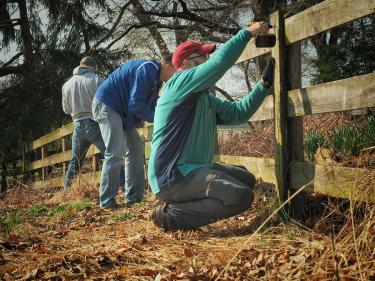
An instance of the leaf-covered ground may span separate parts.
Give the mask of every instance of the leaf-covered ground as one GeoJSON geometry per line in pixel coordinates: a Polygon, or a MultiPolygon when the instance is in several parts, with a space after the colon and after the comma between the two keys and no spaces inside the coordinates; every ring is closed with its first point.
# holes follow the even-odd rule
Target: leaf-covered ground
{"type": "MultiPolygon", "coordinates": [[[[196,231],[184,232],[164,233],[157,229],[148,218],[148,213],[156,204],[155,198],[148,194],[145,202],[132,207],[111,211],[99,209],[96,200],[96,187],[73,188],[70,194],[51,193],[26,187],[17,187],[10,190],[0,202],[0,280],[375,280],[375,209],[366,205],[366,214],[362,214],[360,219],[354,219],[355,223],[353,228],[350,220],[346,221],[344,212],[341,226],[337,222],[322,219],[314,222],[315,229],[309,229],[292,221],[288,225],[280,224],[275,218],[254,236],[254,232],[270,214],[272,210],[272,193],[260,185],[256,189],[257,198],[252,209],[235,217],[202,228],[196,231]]],[[[324,213],[326,218],[340,217],[331,215],[335,211],[333,207],[330,212],[324,213]]],[[[314,209],[324,202],[315,203],[311,206],[313,215],[314,209]]]]}

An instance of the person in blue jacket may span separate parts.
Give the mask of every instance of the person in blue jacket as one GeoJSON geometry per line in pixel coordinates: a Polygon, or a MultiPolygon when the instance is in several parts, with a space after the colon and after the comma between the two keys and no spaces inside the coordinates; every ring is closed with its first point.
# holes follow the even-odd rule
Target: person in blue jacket
{"type": "Polygon", "coordinates": [[[178,46],[174,52],[172,61],[177,71],[166,84],[155,109],[154,128],[148,170],[148,178],[153,192],[162,203],[153,210],[150,217],[158,227],[165,231],[174,230],[191,230],[234,215],[247,210],[251,206],[254,196],[251,188],[255,186],[255,177],[245,169],[233,166],[216,163],[212,163],[215,150],[217,124],[237,124],[245,122],[254,114],[270,91],[273,81],[273,72],[272,61],[267,67],[261,81],[256,84],[251,92],[239,101],[235,102],[222,100],[208,91],[238,59],[250,39],[258,33],[268,33],[268,24],[258,22],[247,28],[240,31],[210,56],[215,49],[215,45],[205,45],[192,41],[185,42],[178,46]]]}
{"type": "Polygon", "coordinates": [[[173,55],[168,55],[162,61],[152,60],[132,60],[121,65],[111,73],[98,89],[94,98],[92,108],[94,119],[98,122],[105,145],[105,150],[100,183],[99,199],[101,208],[117,208],[118,206],[115,200],[118,191],[121,159],[125,160],[125,195],[124,202],[128,205],[139,202],[143,199],[145,186],[144,159],[144,145],[137,130],[142,125],[143,121],[153,122],[156,103],[161,86],[163,81],[167,81],[175,71],[171,61],[173,55]]]}

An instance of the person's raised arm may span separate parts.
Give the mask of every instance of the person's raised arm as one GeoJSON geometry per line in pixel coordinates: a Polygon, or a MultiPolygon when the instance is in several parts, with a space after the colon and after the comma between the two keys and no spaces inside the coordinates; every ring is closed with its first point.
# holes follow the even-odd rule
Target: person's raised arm
{"type": "Polygon", "coordinates": [[[187,91],[180,91],[187,94],[193,92],[199,92],[215,85],[218,80],[233,66],[242,53],[251,37],[252,37],[259,33],[268,33],[268,27],[266,23],[258,22],[245,29],[241,30],[233,37],[216,50],[205,63],[185,71],[181,76],[183,83],[178,85],[187,89],[187,91]]]}

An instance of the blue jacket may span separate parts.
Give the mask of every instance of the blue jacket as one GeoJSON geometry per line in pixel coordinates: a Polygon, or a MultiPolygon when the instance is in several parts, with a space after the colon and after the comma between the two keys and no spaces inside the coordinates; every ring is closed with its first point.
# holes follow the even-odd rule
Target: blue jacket
{"type": "Polygon", "coordinates": [[[151,60],[133,60],[123,64],[110,74],[108,78],[101,84],[96,93],[95,98],[111,108],[121,116],[124,129],[132,129],[138,126],[142,120],[149,122],[153,122],[154,116],[154,112],[159,91],[162,84],[159,80],[161,69],[161,65],[159,61],[151,60]]]}

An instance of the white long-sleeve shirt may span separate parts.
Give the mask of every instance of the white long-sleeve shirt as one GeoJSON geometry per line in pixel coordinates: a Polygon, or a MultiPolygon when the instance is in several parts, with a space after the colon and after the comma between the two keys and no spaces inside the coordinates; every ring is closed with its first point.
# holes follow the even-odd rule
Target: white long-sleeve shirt
{"type": "Polygon", "coordinates": [[[99,86],[104,80],[96,74],[94,70],[88,67],[78,66],[73,71],[73,76],[63,85],[62,90],[62,103],[63,111],[67,114],[71,114],[73,121],[83,120],[89,118],[93,119],[92,110],[92,101],[95,95],[96,91],[99,86]]]}

